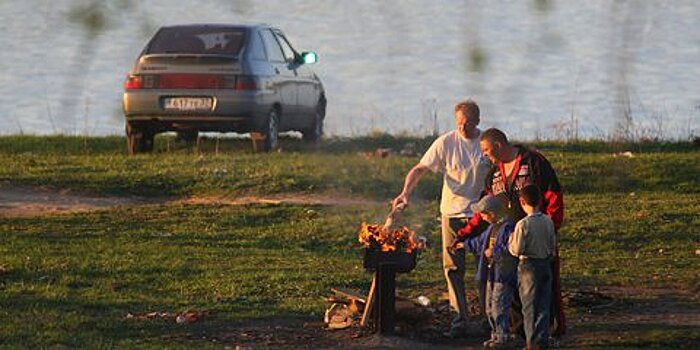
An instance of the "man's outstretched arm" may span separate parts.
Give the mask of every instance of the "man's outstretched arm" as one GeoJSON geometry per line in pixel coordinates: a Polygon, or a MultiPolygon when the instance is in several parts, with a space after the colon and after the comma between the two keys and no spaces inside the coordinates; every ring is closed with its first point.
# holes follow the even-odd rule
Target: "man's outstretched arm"
{"type": "Polygon", "coordinates": [[[408,198],[415,188],[421,179],[429,169],[429,168],[422,164],[418,163],[407,174],[405,179],[403,188],[401,193],[393,200],[392,204],[392,208],[395,208],[400,205],[404,205],[404,206],[408,204],[408,198]]]}

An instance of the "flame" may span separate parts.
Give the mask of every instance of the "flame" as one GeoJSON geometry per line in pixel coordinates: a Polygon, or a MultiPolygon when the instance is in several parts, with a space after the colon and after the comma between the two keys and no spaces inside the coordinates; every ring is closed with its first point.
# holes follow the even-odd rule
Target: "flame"
{"type": "Polygon", "coordinates": [[[380,249],[384,252],[399,251],[411,254],[416,249],[420,250],[425,248],[425,240],[421,238],[416,237],[415,232],[404,226],[391,232],[386,232],[382,225],[374,225],[363,223],[358,236],[358,241],[366,247],[376,249],[380,249]]]}

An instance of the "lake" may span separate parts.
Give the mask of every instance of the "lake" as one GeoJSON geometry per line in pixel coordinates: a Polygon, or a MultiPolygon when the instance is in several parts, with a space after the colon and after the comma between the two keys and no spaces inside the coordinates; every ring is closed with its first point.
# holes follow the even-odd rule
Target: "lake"
{"type": "Polygon", "coordinates": [[[411,0],[381,1],[255,1],[245,0],[155,1],[118,0],[108,1],[32,0],[0,1],[0,133],[106,135],[123,134],[124,124],[120,108],[124,76],[145,44],[159,26],[184,23],[270,23],[285,31],[297,50],[315,50],[320,60],[313,68],[324,82],[329,103],[326,124],[327,134],[348,136],[382,132],[422,135],[453,128],[453,104],[468,97],[481,104],[483,127],[498,126],[517,139],[568,138],[644,138],[685,139],[700,135],[700,1],[556,1],[552,0],[512,1],[427,1],[411,0]]]}

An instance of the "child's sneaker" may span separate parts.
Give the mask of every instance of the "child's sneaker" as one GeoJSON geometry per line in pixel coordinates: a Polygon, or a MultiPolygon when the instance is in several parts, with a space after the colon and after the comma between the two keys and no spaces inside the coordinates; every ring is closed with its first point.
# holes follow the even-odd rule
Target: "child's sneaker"
{"type": "Polygon", "coordinates": [[[483,347],[486,348],[492,343],[496,342],[496,335],[492,333],[490,338],[483,342],[483,347]]]}
{"type": "Polygon", "coordinates": [[[499,342],[495,340],[487,340],[489,341],[484,342],[484,349],[494,350],[499,349],[497,350],[504,349],[510,349],[512,348],[511,343],[507,342],[499,342]]]}
{"type": "Polygon", "coordinates": [[[513,344],[508,335],[499,337],[496,333],[493,333],[490,339],[484,342],[483,345],[484,349],[509,349],[513,347],[513,344]]]}

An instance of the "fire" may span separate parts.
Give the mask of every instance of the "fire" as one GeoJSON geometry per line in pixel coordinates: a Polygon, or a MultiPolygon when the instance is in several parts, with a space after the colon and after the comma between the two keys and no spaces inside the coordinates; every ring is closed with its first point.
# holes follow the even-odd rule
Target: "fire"
{"type": "Polygon", "coordinates": [[[425,238],[415,236],[415,232],[404,226],[391,232],[387,232],[381,225],[371,225],[363,222],[360,230],[358,239],[360,243],[367,247],[375,249],[380,249],[384,252],[398,251],[402,252],[411,253],[415,250],[421,250],[425,248],[425,238]]]}

